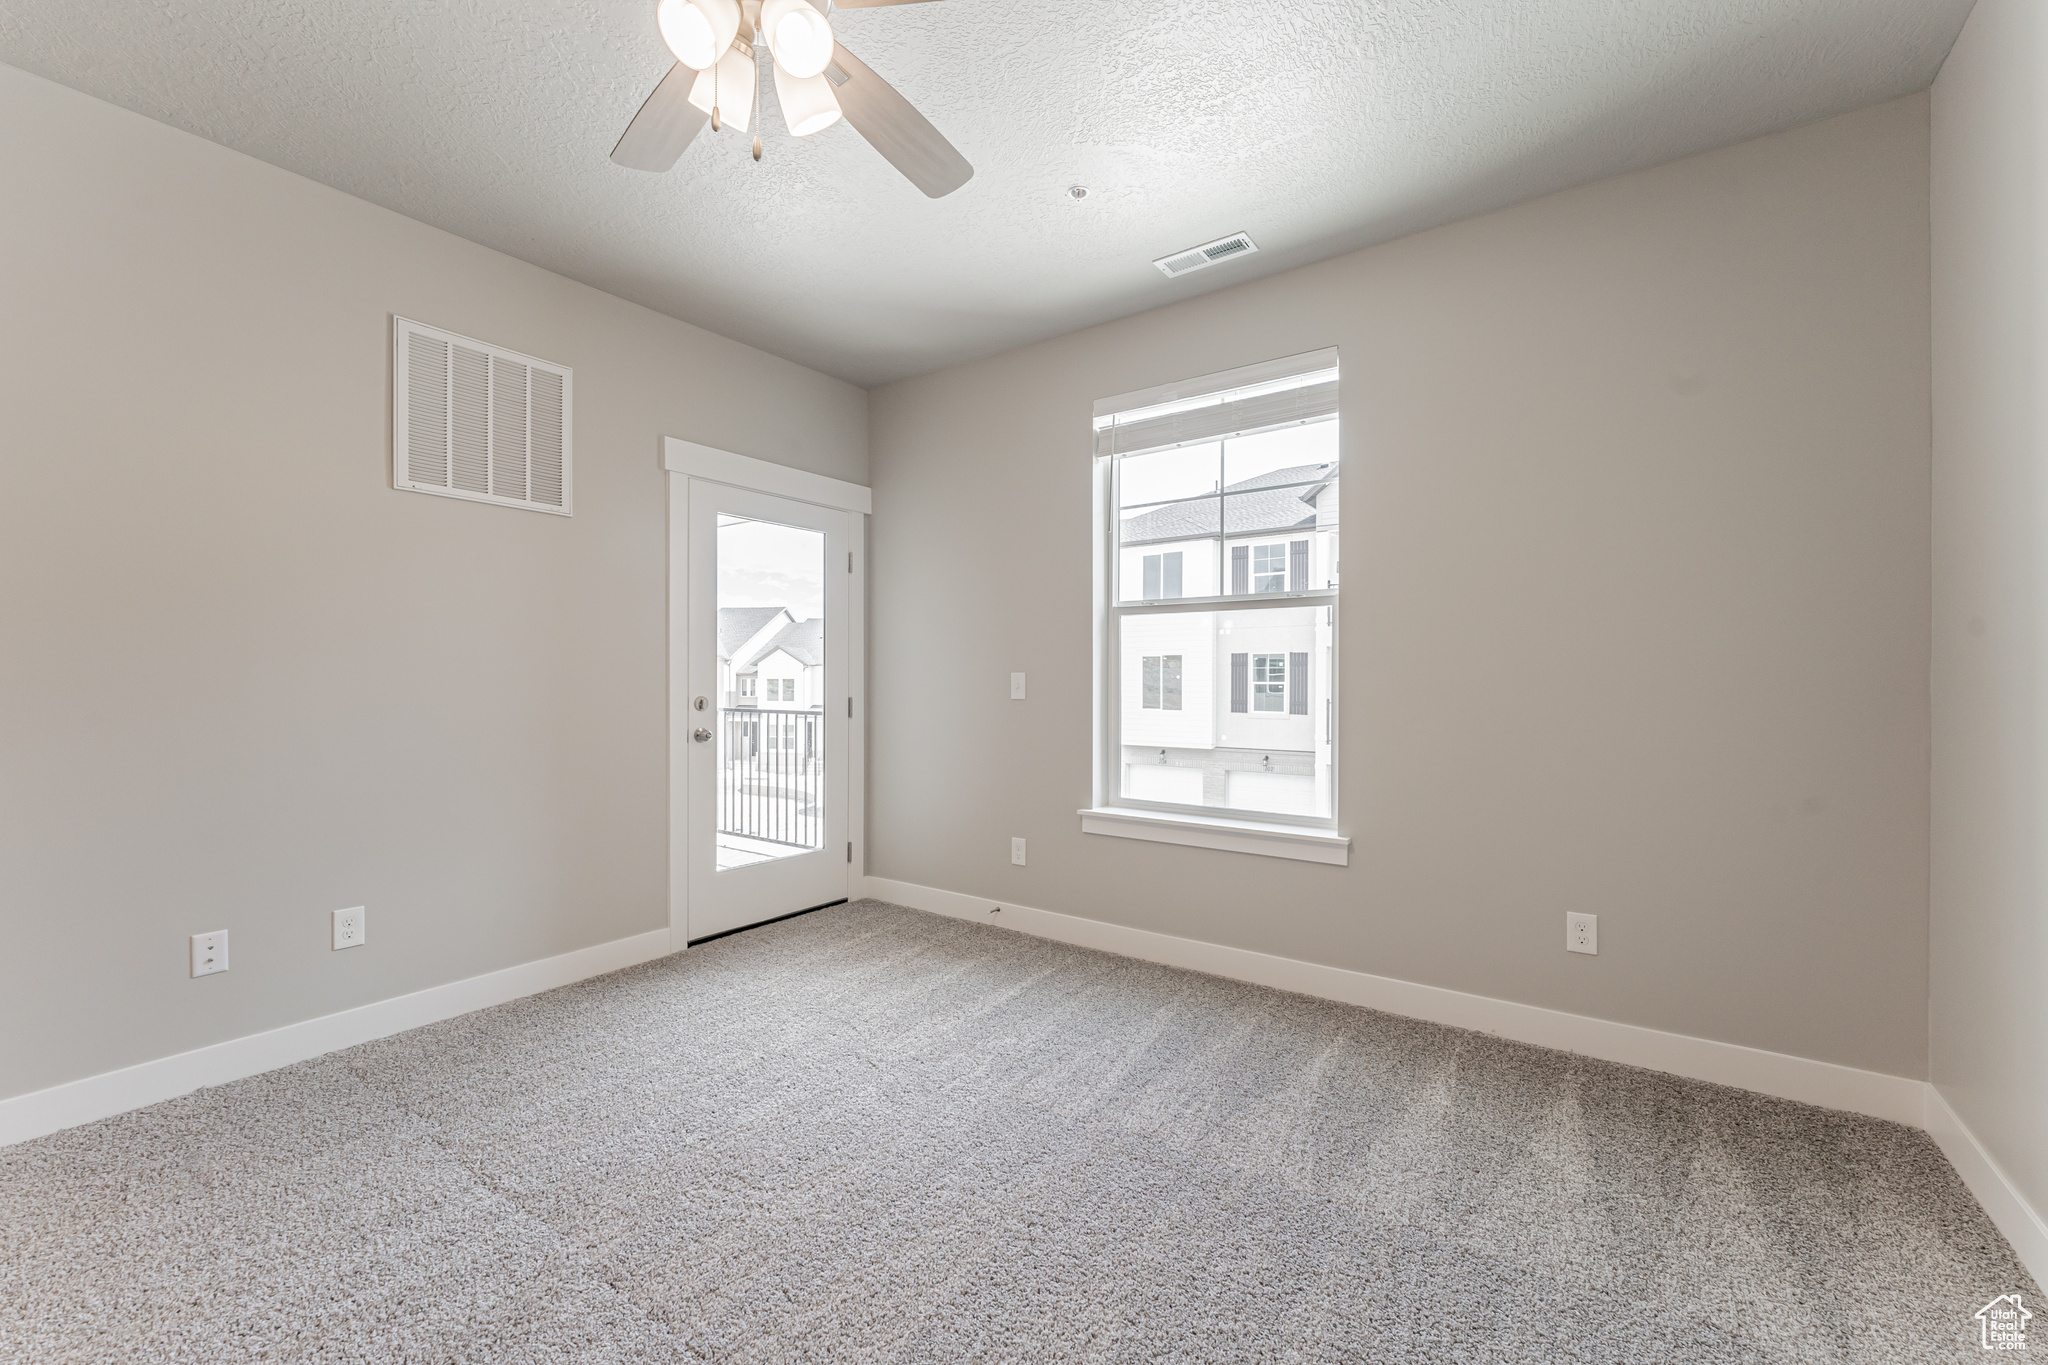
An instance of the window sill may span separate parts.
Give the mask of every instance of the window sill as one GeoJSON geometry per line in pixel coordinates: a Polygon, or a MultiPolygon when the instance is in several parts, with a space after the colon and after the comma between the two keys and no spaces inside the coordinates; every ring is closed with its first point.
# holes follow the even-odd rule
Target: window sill
{"type": "Polygon", "coordinates": [[[1130,808],[1106,807],[1079,810],[1083,832],[1344,866],[1348,864],[1350,840],[1329,830],[1289,825],[1177,814],[1130,808]]]}

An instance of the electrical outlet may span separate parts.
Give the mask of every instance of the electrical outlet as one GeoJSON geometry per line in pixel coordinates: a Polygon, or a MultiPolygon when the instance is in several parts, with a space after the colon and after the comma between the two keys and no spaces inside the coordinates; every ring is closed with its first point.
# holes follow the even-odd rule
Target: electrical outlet
{"type": "Polygon", "coordinates": [[[1026,700],[1026,674],[1022,672],[1013,672],[1010,676],[1010,699],[1015,700],[1026,700]]]}
{"type": "Polygon", "coordinates": [[[1592,955],[1597,955],[1597,915],[1567,912],[1567,939],[1566,946],[1568,951],[1592,955]]]}
{"type": "Polygon", "coordinates": [[[227,930],[191,935],[191,976],[195,978],[207,975],[226,972],[229,967],[229,935],[227,930]]]}
{"type": "Polygon", "coordinates": [[[1011,861],[1013,865],[1022,866],[1026,865],[1026,840],[1022,838],[1012,838],[1011,843],[1011,861]]]}
{"type": "Polygon", "coordinates": [[[339,909],[332,912],[332,949],[339,950],[360,946],[366,942],[366,911],[363,906],[346,909],[339,909]]]}

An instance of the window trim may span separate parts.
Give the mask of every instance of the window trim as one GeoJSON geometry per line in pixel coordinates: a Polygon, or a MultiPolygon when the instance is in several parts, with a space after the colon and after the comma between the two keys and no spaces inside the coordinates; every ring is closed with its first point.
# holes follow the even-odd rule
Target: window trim
{"type": "Polygon", "coordinates": [[[1287,685],[1290,674],[1287,651],[1278,652],[1250,653],[1250,713],[1265,711],[1287,715],[1287,685]],[[1260,706],[1259,699],[1262,695],[1275,698],[1275,704],[1271,706],[1260,706]],[[1276,666],[1279,671],[1279,680],[1275,680],[1270,674],[1276,666]],[[1269,675],[1262,678],[1259,671],[1263,667],[1267,669],[1269,675]]]}
{"type": "Polygon", "coordinates": [[[1348,866],[1351,840],[1332,829],[1176,813],[1126,805],[1098,806],[1077,811],[1085,833],[1245,853],[1341,866],[1348,866]]]}
{"type": "Polygon", "coordinates": [[[1092,509],[1095,524],[1092,548],[1095,682],[1093,716],[1094,767],[1092,805],[1079,811],[1084,832],[1345,865],[1351,840],[1337,833],[1341,812],[1337,762],[1341,723],[1335,706],[1326,706],[1324,722],[1331,750],[1333,776],[1328,817],[1228,810],[1122,796],[1117,776],[1122,732],[1118,688],[1121,679],[1120,622],[1124,615],[1156,615],[1190,611],[1239,611],[1321,606],[1330,608],[1329,697],[1337,696],[1341,622],[1337,589],[1234,594],[1159,600],[1116,601],[1119,547],[1113,454],[1093,456],[1092,509]]]}

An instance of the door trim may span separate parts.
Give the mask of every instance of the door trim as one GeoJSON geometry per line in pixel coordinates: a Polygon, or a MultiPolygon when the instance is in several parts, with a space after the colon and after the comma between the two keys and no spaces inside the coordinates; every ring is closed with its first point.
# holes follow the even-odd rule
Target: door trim
{"type": "Polygon", "coordinates": [[[692,724],[689,703],[688,611],[690,580],[689,491],[693,478],[847,511],[852,567],[847,596],[848,683],[853,713],[847,728],[847,836],[850,843],[849,886],[859,886],[865,876],[866,572],[866,528],[872,492],[863,486],[669,437],[663,440],[663,466],[669,473],[667,494],[668,590],[667,594],[669,806],[668,937],[672,953],[688,947],[689,843],[688,737],[692,724]]]}
{"type": "Polygon", "coordinates": [[[863,515],[871,514],[871,490],[864,486],[667,436],[663,441],[663,466],[668,472],[863,515]]]}

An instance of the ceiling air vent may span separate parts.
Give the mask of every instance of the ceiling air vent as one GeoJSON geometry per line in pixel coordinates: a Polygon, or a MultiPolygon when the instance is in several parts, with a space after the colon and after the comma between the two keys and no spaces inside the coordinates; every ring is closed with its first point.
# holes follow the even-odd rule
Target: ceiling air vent
{"type": "Polygon", "coordinates": [[[1217,263],[1253,253],[1258,249],[1246,233],[1237,234],[1157,259],[1153,263],[1169,279],[1217,263]]]}
{"type": "Polygon", "coordinates": [[[572,436],[572,371],[568,368],[397,317],[394,338],[394,484],[397,488],[564,515],[571,514],[572,436]]]}

